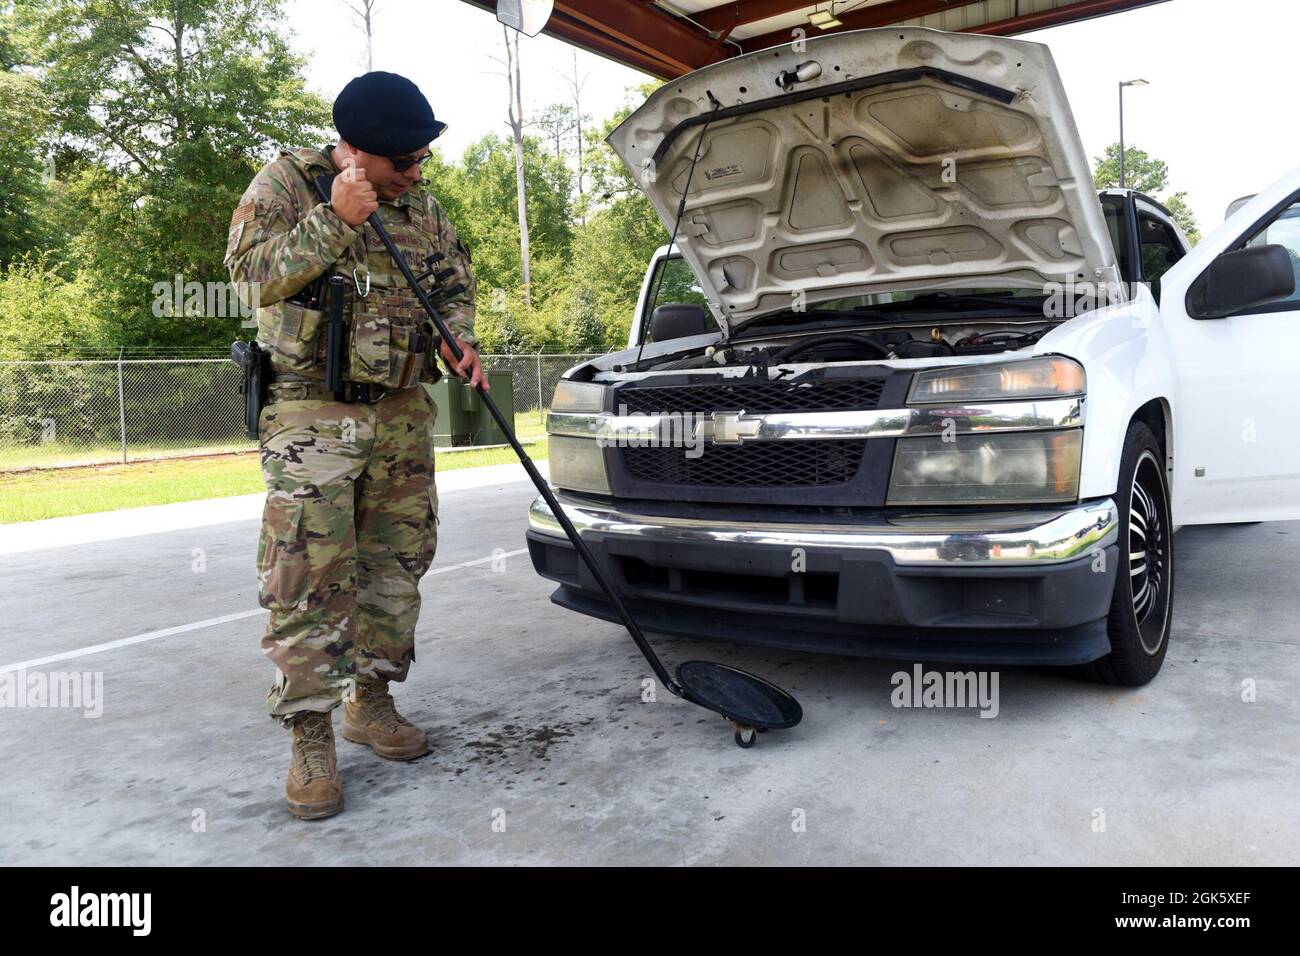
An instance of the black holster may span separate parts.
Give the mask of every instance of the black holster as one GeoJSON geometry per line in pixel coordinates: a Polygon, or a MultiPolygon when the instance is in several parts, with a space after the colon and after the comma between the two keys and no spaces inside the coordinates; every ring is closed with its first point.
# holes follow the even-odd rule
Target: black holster
{"type": "Polygon", "coordinates": [[[326,332],[325,371],[325,389],[334,393],[337,401],[343,401],[348,355],[346,339],[346,326],[344,320],[344,300],[346,293],[346,280],[341,276],[336,274],[329,277],[328,292],[328,316],[326,332]]]}
{"type": "Polygon", "coordinates": [[[269,353],[260,348],[257,342],[236,340],[231,347],[231,360],[242,369],[241,392],[243,396],[246,434],[250,439],[259,440],[259,416],[266,403],[270,372],[269,353]]]}

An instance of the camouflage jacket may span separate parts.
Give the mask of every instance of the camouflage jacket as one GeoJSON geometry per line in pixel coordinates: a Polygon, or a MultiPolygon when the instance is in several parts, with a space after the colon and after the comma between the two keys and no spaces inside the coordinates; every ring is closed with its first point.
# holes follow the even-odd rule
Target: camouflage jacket
{"type": "MultiPolygon", "coordinates": [[[[306,299],[316,280],[329,271],[347,276],[348,378],[397,388],[437,379],[437,340],[416,333],[431,332],[424,312],[372,228],[348,226],[319,196],[314,185],[316,175],[339,172],[328,153],[311,148],[282,152],[280,158],[264,167],[245,191],[232,217],[225,262],[233,281],[255,292],[259,343],[270,351],[274,368],[312,378],[323,378],[325,345],[323,305],[306,299]]],[[[428,256],[442,254],[434,268],[453,273],[439,284],[430,279],[422,283],[454,334],[474,346],[475,286],[469,255],[441,206],[420,182],[395,200],[379,202],[379,217],[416,275],[425,271],[428,256]]]]}

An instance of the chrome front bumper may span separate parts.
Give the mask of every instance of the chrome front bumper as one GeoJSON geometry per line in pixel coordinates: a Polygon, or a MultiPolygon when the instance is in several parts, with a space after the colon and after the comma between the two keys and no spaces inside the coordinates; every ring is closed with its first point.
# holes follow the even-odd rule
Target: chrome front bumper
{"type": "MultiPolygon", "coordinates": [[[[936,567],[978,566],[993,567],[1040,567],[1068,562],[1117,543],[1119,514],[1112,498],[1063,508],[947,514],[935,512],[834,523],[729,521],[718,518],[691,518],[641,514],[557,493],[558,500],[575,529],[653,541],[729,543],[739,545],[773,545],[791,548],[869,550],[888,553],[896,565],[936,567]]],[[[535,533],[563,538],[565,533],[543,498],[537,497],[530,508],[529,525],[535,533]]]]}

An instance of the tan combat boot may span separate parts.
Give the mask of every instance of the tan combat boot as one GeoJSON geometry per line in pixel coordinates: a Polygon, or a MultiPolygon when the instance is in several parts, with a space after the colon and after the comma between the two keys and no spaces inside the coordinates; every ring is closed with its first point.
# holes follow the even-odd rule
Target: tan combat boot
{"type": "Polygon", "coordinates": [[[411,760],[427,754],[429,748],[427,734],[398,713],[393,699],[388,692],[388,681],[358,681],[355,701],[345,701],[341,735],[351,742],[368,745],[381,757],[396,760],[411,760]]]}
{"type": "Polygon", "coordinates": [[[300,819],[317,819],[331,816],[341,811],[343,807],[340,779],[337,770],[334,735],[330,713],[309,712],[297,717],[292,724],[292,760],[287,779],[286,792],[289,813],[300,819]]]}

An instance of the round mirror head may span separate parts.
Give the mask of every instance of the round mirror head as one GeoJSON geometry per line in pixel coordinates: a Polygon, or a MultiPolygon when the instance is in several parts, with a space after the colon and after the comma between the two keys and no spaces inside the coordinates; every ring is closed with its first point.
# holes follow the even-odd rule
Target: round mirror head
{"type": "Polygon", "coordinates": [[[796,725],[802,719],[802,709],[793,697],[778,687],[756,676],[729,666],[705,661],[687,661],[678,666],[676,676],[686,698],[731,720],[763,729],[783,729],[796,725]]]}

